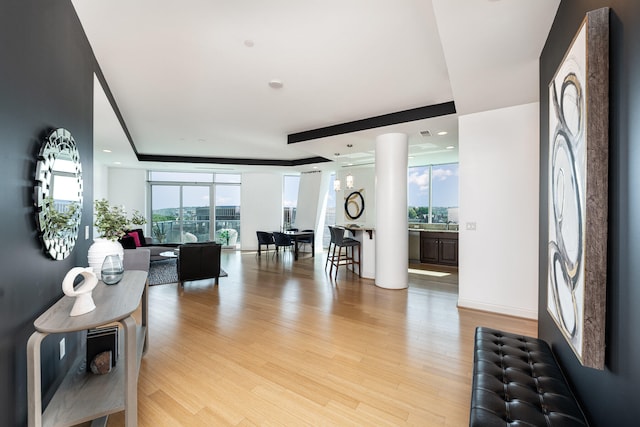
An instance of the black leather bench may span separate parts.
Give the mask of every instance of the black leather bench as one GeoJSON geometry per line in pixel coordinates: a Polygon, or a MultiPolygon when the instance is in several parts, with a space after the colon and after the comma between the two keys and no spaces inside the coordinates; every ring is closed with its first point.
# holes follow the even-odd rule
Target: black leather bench
{"type": "Polygon", "coordinates": [[[508,333],[484,327],[477,327],[475,336],[474,363],[470,418],[470,427],[517,426],[589,426],[571,390],[547,343],[540,339],[508,333]]]}

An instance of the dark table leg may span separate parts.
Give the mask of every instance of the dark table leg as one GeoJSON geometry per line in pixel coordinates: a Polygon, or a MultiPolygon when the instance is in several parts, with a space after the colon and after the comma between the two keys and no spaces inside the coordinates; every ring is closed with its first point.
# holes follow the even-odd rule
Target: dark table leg
{"type": "Polygon", "coordinates": [[[295,248],[294,253],[294,258],[297,262],[299,254],[298,241],[298,236],[294,236],[294,244],[295,248]]]}

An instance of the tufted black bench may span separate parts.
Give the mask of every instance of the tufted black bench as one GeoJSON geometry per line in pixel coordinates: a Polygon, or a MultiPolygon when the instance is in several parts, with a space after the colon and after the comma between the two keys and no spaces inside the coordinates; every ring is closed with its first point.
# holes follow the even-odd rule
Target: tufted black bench
{"type": "Polygon", "coordinates": [[[508,333],[484,327],[477,327],[475,336],[474,365],[470,417],[470,427],[517,426],[566,426],[575,427],[588,425],[584,415],[570,389],[547,343],[540,339],[508,333]]]}

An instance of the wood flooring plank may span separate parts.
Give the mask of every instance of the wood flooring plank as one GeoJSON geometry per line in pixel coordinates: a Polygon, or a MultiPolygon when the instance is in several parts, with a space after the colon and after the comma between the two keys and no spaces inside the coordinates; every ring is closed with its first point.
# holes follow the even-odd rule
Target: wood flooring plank
{"type": "MultiPolygon", "coordinates": [[[[475,326],[487,326],[532,336],[538,334],[535,321],[457,308],[457,273],[451,270],[442,278],[409,273],[409,289],[388,290],[375,287],[372,281],[341,272],[336,284],[324,270],[324,256],[305,257],[296,262],[290,257],[223,251],[222,265],[229,274],[216,285],[211,281],[191,282],[181,289],[175,284],[152,286],[149,291],[149,323],[150,347],[142,362],[138,387],[138,419],[140,427],[173,426],[460,426],[468,424],[475,326]]],[[[124,426],[122,413],[109,417],[108,427],[124,426]]]]}

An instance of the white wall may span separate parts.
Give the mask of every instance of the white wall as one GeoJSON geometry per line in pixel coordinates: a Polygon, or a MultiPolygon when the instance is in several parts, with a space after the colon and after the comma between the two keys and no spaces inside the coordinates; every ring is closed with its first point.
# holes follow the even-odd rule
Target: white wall
{"type": "Polygon", "coordinates": [[[278,231],[281,227],[283,208],[282,194],[283,190],[283,174],[271,173],[243,173],[241,189],[241,250],[258,250],[256,231],[278,231]]]}
{"type": "MultiPolygon", "coordinates": [[[[341,170],[336,172],[336,178],[341,179],[342,189],[336,195],[336,224],[353,224],[375,226],[376,222],[375,178],[375,170],[372,166],[368,168],[356,168],[349,170],[341,170]],[[365,201],[365,209],[362,216],[356,220],[352,220],[346,217],[344,210],[344,206],[345,198],[353,191],[359,191],[363,193],[365,201]],[[354,188],[350,190],[346,189],[346,176],[350,171],[354,179],[354,188]]],[[[335,191],[331,188],[330,191],[335,191]]]]}
{"type": "Polygon", "coordinates": [[[327,191],[329,190],[330,172],[318,172],[301,173],[300,179],[296,211],[295,227],[301,230],[312,229],[315,231],[315,253],[321,253],[323,249],[322,245],[324,234],[328,232],[325,228],[325,220],[327,204],[327,191]]]}
{"type": "MultiPolygon", "coordinates": [[[[146,203],[147,199],[146,170],[142,169],[108,168],[108,199],[111,205],[119,206],[123,206],[129,215],[136,209],[147,218],[146,203]]],[[[149,236],[148,231],[149,224],[146,224],[142,227],[145,232],[145,235],[149,236]]]]}
{"type": "Polygon", "coordinates": [[[306,229],[315,229],[318,216],[318,209],[321,205],[321,201],[319,197],[322,181],[322,172],[301,173],[300,177],[296,212],[295,227],[301,230],[306,229]]]}
{"type": "MultiPolygon", "coordinates": [[[[111,205],[124,205],[127,213],[131,214],[134,209],[146,216],[146,195],[147,191],[146,180],[146,170],[140,169],[111,168],[104,166],[99,166],[94,168],[94,200],[107,199],[111,205]]],[[[99,237],[94,227],[92,231],[92,238],[99,237]]],[[[148,224],[142,227],[147,232],[148,224]]]]}
{"type": "Polygon", "coordinates": [[[109,168],[103,165],[99,165],[94,167],[93,174],[93,194],[94,200],[108,199],[108,180],[109,168]]]}
{"type": "Polygon", "coordinates": [[[459,201],[460,228],[459,255],[459,306],[537,319],[538,285],[539,150],[539,103],[534,103],[463,116],[459,117],[459,201]],[[476,231],[468,230],[468,226],[475,223],[476,231]]]}

